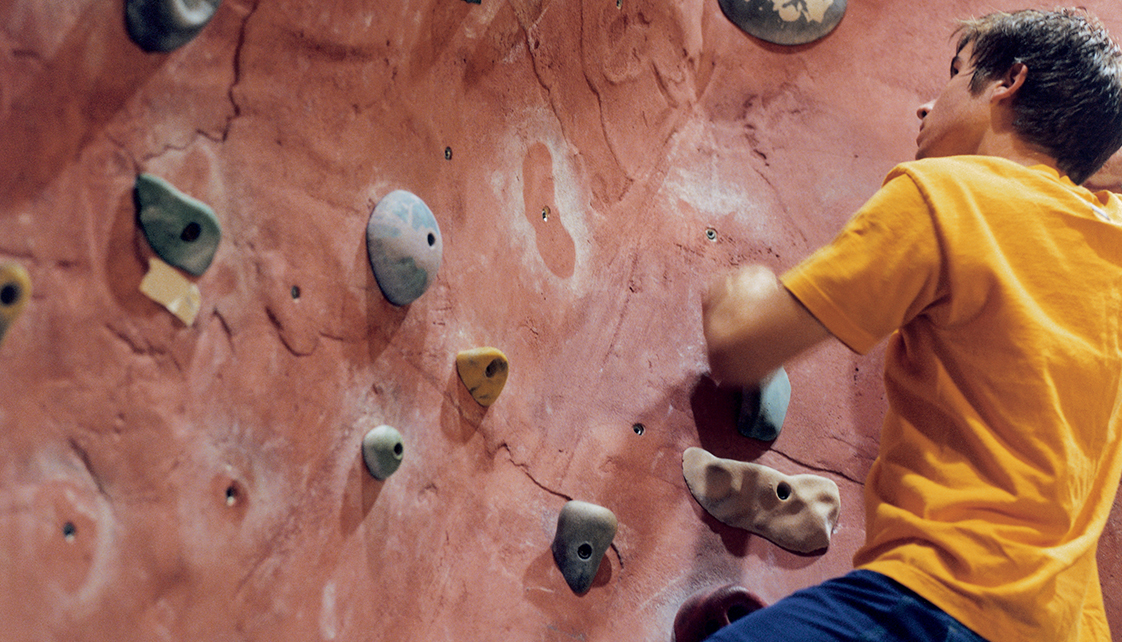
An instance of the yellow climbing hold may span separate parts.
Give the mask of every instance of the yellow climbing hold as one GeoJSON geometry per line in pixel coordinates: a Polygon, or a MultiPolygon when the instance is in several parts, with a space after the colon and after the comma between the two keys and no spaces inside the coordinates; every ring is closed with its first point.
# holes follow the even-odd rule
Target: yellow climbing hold
{"type": "Polygon", "coordinates": [[[25,268],[17,263],[0,266],[0,340],[2,340],[11,324],[18,318],[31,296],[31,285],[30,278],[25,268]]]}
{"type": "Polygon", "coordinates": [[[502,351],[492,347],[480,347],[459,352],[456,359],[458,373],[462,381],[476,401],[483,406],[489,406],[495,402],[506,382],[510,364],[502,351]]]}

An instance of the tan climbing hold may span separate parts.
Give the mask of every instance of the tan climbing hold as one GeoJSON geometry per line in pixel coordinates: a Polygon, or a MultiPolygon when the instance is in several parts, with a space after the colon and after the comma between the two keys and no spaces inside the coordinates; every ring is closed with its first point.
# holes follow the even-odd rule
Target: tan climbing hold
{"type": "Polygon", "coordinates": [[[2,340],[8,329],[21,314],[31,296],[31,282],[28,273],[24,267],[18,264],[7,264],[0,267],[0,340],[2,340]]]}
{"type": "Polygon", "coordinates": [[[510,365],[504,353],[494,347],[480,347],[459,352],[456,357],[457,369],[461,380],[478,403],[484,407],[493,404],[505,386],[510,365]]]}
{"type": "Polygon", "coordinates": [[[149,271],[141,281],[140,291],[154,301],[162,305],[189,327],[193,324],[201,306],[201,295],[197,286],[168,264],[152,256],[149,260],[149,271]]]}
{"type": "Polygon", "coordinates": [[[819,476],[806,474],[789,476],[762,465],[719,458],[700,448],[693,447],[686,450],[683,456],[683,473],[690,491],[701,506],[722,523],[747,530],[795,552],[810,553],[827,548],[840,511],[840,498],[837,485],[831,480],[819,476]]]}

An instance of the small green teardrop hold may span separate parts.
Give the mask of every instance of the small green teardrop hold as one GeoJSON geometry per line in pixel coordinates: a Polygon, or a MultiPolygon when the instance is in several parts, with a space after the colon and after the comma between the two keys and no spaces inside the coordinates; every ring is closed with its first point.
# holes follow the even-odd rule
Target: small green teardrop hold
{"type": "Polygon", "coordinates": [[[139,223],[152,249],[166,262],[196,276],[203,274],[212,262],[221,239],[221,229],[217,218],[211,208],[200,201],[181,192],[164,179],[148,174],[141,174],[136,178],[135,193],[139,223]]]}

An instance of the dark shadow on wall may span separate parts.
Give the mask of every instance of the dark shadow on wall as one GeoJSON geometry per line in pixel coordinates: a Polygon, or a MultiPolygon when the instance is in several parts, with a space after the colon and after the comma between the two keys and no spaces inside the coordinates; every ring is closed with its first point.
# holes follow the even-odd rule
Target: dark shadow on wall
{"type": "Polygon", "coordinates": [[[0,126],[0,199],[10,215],[19,211],[20,204],[40,193],[106,125],[128,100],[167,59],[168,54],[148,54],[133,44],[126,33],[123,4],[119,2],[92,2],[74,23],[74,27],[49,60],[42,60],[28,85],[12,98],[0,126]]]}

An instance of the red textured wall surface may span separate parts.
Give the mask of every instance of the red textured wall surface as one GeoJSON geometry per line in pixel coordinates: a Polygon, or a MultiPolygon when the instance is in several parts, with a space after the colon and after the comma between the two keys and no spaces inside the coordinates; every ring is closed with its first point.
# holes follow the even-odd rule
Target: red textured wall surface
{"type": "MultiPolygon", "coordinates": [[[[201,36],[170,54],[144,53],[125,34],[122,1],[6,0],[0,4],[0,259],[27,267],[35,294],[0,346],[0,633],[9,640],[668,640],[674,614],[687,595],[712,583],[741,582],[769,601],[847,569],[863,537],[861,482],[874,453],[883,400],[878,353],[860,359],[838,345],[825,345],[788,366],[794,392],[784,432],[768,450],[735,434],[732,399],[706,379],[698,297],[709,274],[749,261],[785,269],[828,240],[896,162],[911,158],[918,123],[913,111],[945,81],[953,19],[1018,4],[1004,1],[853,0],[838,30],[815,44],[786,49],[742,34],[711,0],[259,0],[226,0],[201,36]],[[799,556],[711,519],[692,499],[681,476],[681,453],[693,445],[791,473],[816,472],[840,484],[843,512],[830,549],[823,555],[799,556]],[[138,228],[131,186],[140,171],[159,175],[214,208],[225,234],[214,263],[197,282],[203,308],[188,327],[137,290],[152,252],[138,228]],[[406,308],[386,303],[367,264],[365,228],[373,204],[394,188],[410,190],[428,202],[443,230],[444,264],[428,292],[406,308]],[[578,597],[567,587],[549,552],[558,513],[568,498],[599,504],[615,512],[620,528],[591,591],[578,597]],[[488,344],[510,357],[510,381],[494,406],[478,406],[456,378],[456,352],[488,344]],[[401,430],[407,451],[399,471],[382,483],[366,474],[359,451],[364,432],[383,422],[401,430]]],[[[1122,517],[1115,511],[1100,550],[1110,618],[1122,640],[1122,517]]],[[[1084,0],[1120,32],[1113,0],[1084,0]]]]}

